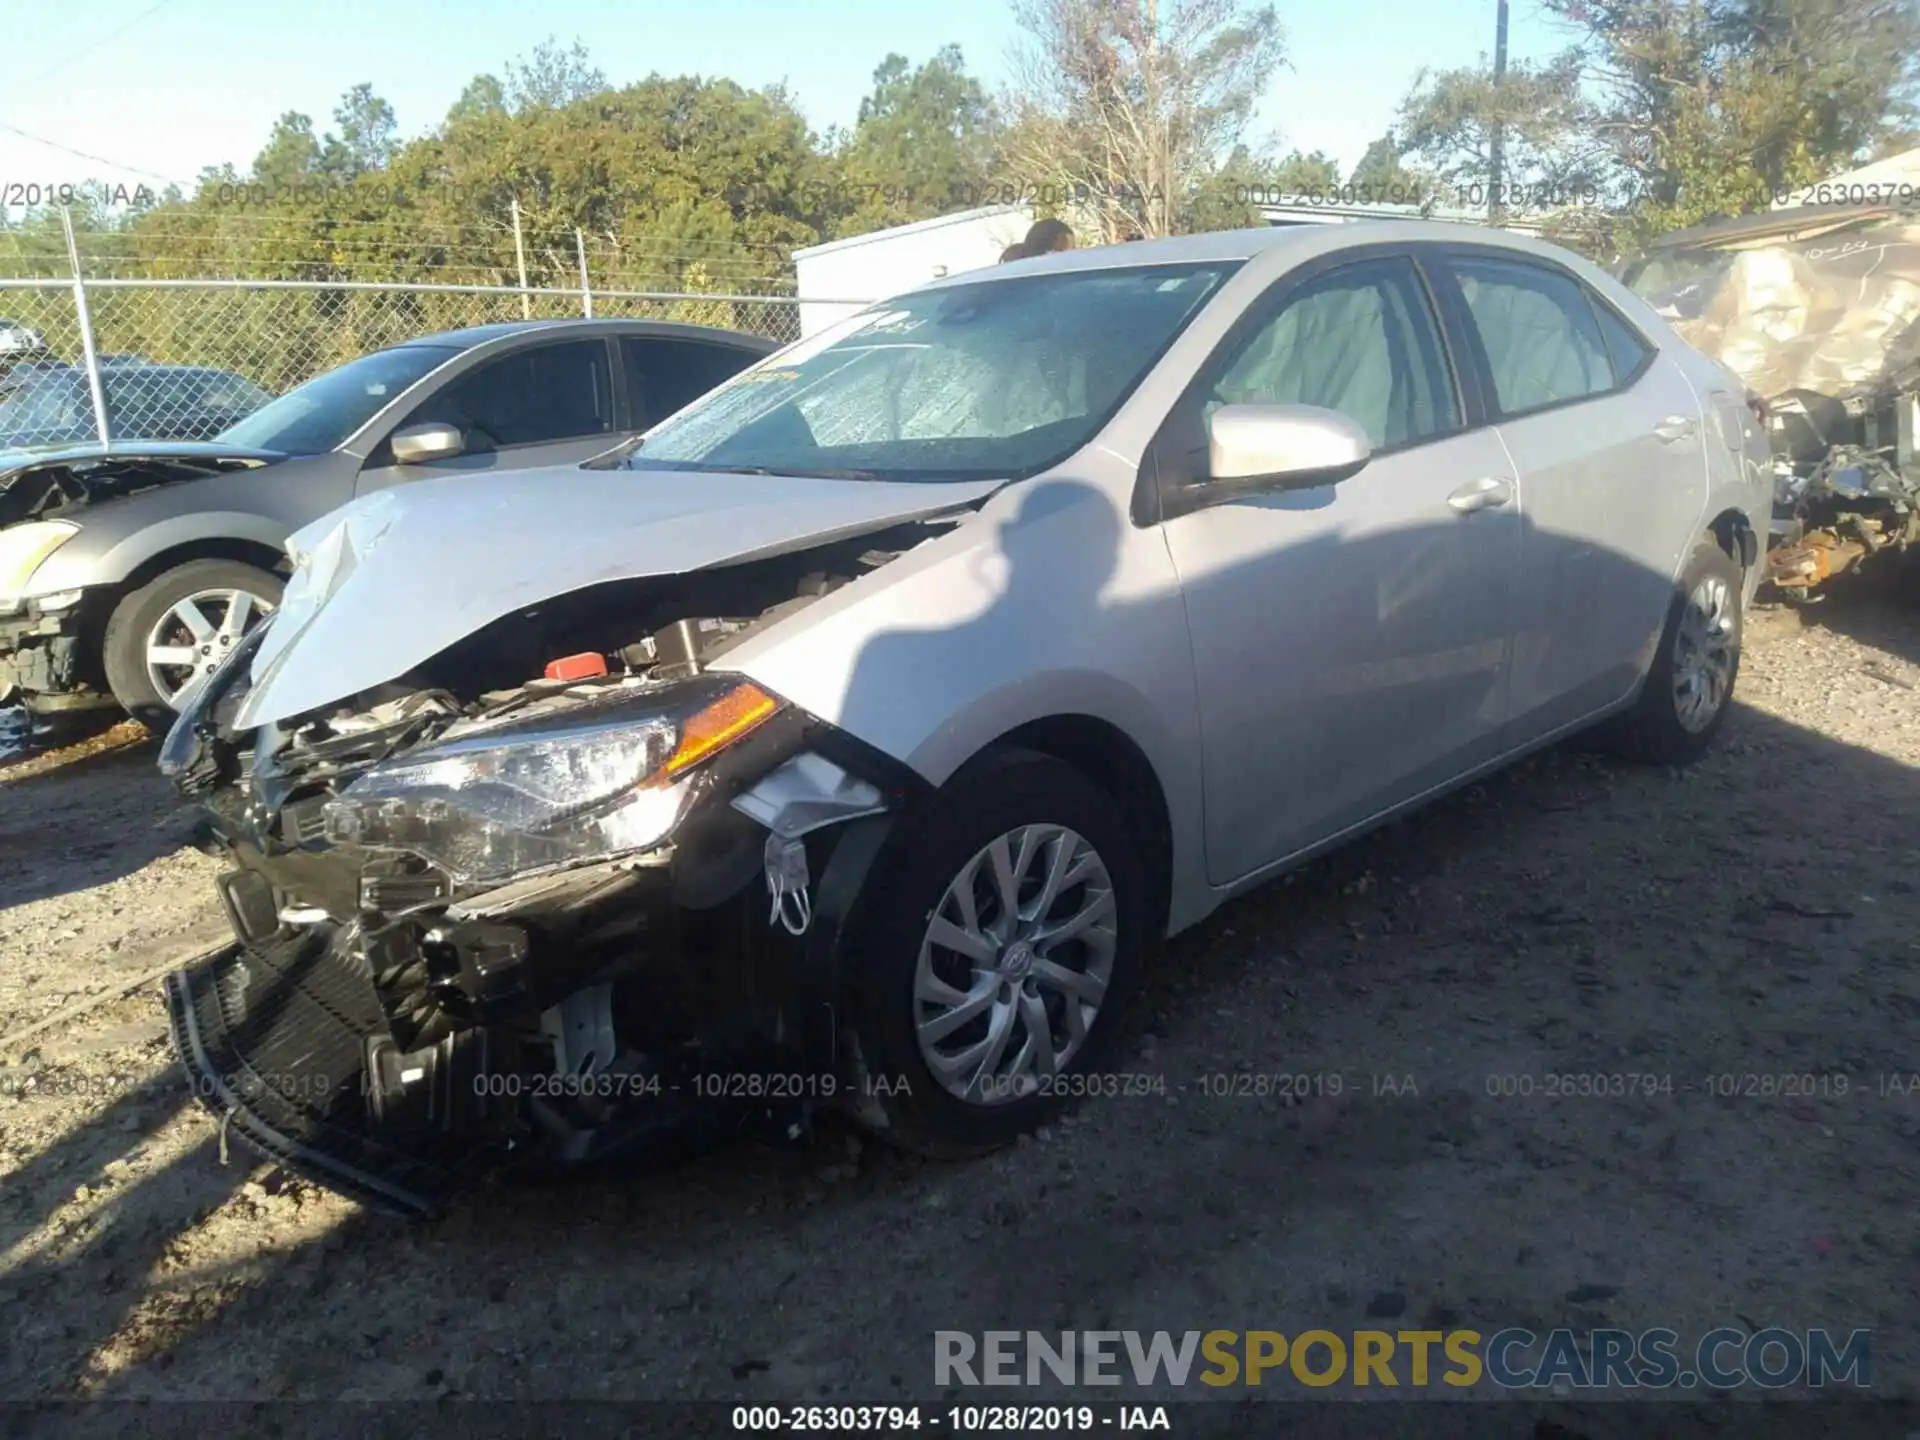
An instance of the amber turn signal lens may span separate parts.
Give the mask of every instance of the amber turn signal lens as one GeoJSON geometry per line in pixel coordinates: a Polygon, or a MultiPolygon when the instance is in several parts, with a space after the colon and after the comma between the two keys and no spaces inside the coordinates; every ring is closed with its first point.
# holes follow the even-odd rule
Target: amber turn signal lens
{"type": "Polygon", "coordinates": [[[688,719],[681,727],[678,745],[657,775],[660,780],[671,780],[738,740],[773,716],[780,707],[780,702],[750,683],[742,682],[688,719]]]}

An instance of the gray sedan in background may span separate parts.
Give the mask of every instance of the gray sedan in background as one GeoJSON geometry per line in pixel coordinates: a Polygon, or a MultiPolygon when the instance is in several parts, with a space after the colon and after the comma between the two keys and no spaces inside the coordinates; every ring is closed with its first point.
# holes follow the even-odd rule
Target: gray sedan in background
{"type": "Polygon", "coordinates": [[[429,477],[573,464],[615,447],[777,348],[773,341],[743,333],[666,322],[583,320],[499,324],[427,336],[350,361],[266,404],[206,443],[151,442],[0,452],[0,688],[16,690],[36,713],[117,703],[139,718],[159,722],[280,599],[286,566],[282,543],[290,533],[359,495],[429,477]]]}

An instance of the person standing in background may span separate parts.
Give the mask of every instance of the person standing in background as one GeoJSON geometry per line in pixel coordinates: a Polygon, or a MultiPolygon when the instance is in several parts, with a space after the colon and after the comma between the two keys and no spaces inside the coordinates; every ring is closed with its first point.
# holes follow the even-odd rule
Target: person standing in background
{"type": "Polygon", "coordinates": [[[1030,257],[1075,249],[1075,236],[1065,222],[1057,218],[1047,218],[1035,222],[1028,232],[1022,245],[1025,255],[1030,257]]]}
{"type": "Polygon", "coordinates": [[[1000,255],[998,263],[1006,263],[1027,257],[1028,253],[1024,243],[1017,242],[1007,246],[1000,255]]]}

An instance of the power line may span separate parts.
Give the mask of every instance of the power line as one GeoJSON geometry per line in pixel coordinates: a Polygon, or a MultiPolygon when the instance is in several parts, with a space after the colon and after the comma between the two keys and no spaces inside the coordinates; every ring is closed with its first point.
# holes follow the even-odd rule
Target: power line
{"type": "Polygon", "coordinates": [[[0,131],[6,131],[30,142],[44,146],[84,160],[159,181],[169,185],[185,185],[192,182],[185,182],[102,156],[70,147],[0,120],[0,131]]]}
{"type": "Polygon", "coordinates": [[[173,0],[158,0],[152,6],[90,44],[47,66],[35,69],[28,78],[28,84],[49,78],[124,35],[173,2],[173,0]]]}

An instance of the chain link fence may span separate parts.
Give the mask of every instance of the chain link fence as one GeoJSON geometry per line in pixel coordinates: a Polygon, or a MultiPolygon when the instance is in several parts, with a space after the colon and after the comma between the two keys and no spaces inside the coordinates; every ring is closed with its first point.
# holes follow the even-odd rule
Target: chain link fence
{"type": "Polygon", "coordinates": [[[799,303],[793,296],[767,293],[660,292],[446,284],[292,280],[99,278],[86,276],[76,254],[73,276],[0,277],[0,449],[33,444],[208,439],[278,394],[360,355],[427,334],[498,322],[587,317],[665,320],[744,331],[787,343],[800,335],[799,303]]]}

